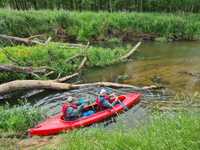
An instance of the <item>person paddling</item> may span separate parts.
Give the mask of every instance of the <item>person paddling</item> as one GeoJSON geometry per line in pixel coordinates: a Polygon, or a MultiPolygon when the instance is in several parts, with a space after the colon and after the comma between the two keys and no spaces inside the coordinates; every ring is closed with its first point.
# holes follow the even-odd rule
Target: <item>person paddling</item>
{"type": "Polygon", "coordinates": [[[115,103],[114,99],[111,99],[108,93],[105,89],[101,89],[101,90],[98,97],[97,96],[96,102],[100,109],[101,110],[103,110],[107,108],[113,108],[114,107],[116,103],[115,103]]]}
{"type": "Polygon", "coordinates": [[[65,102],[62,107],[62,110],[61,110],[63,114],[64,120],[73,120],[77,119],[80,115],[82,110],[83,110],[84,106],[84,104],[82,104],[79,106],[74,102],[72,101],[74,101],[73,97],[70,96],[65,102]]]}
{"type": "Polygon", "coordinates": [[[128,109],[128,107],[123,104],[124,103],[120,101],[120,100],[114,93],[110,94],[104,89],[101,89],[99,96],[96,100],[97,105],[99,106],[100,110],[103,110],[107,108],[113,108],[116,104],[120,104],[124,109],[126,112],[128,109]]]}

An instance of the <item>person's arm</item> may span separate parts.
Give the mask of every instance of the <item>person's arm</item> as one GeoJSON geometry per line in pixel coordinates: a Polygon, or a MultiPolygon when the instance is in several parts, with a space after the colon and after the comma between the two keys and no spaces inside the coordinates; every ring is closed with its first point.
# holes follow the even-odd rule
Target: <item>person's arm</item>
{"type": "Polygon", "coordinates": [[[114,107],[111,105],[113,104],[111,104],[106,100],[104,100],[103,103],[104,106],[110,108],[114,107]]]}
{"type": "Polygon", "coordinates": [[[73,110],[73,113],[77,115],[79,115],[83,109],[84,108],[84,104],[81,105],[77,107],[79,108],[73,110]]]}

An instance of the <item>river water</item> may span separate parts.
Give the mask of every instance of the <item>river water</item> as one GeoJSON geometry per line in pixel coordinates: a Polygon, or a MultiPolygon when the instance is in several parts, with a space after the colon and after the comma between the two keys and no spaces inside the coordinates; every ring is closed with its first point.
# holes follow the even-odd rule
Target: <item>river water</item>
{"type": "MultiPolygon", "coordinates": [[[[152,91],[140,91],[143,95],[142,100],[170,100],[177,93],[192,94],[196,92],[200,92],[200,42],[186,42],[164,43],[148,42],[150,43],[143,43],[133,57],[133,61],[128,61],[130,62],[105,67],[103,68],[94,68],[84,71],[83,75],[79,78],[80,82],[110,81],[114,82],[118,82],[132,84],[138,86],[158,85],[166,87],[166,90],[152,91]]],[[[44,108],[47,110],[47,114],[50,115],[54,114],[60,111],[60,107],[63,102],[68,96],[72,96],[78,98],[83,97],[87,99],[95,99],[96,95],[100,89],[96,87],[90,87],[86,88],[63,92],[44,92],[30,97],[31,93],[30,93],[22,98],[27,100],[32,105],[44,108]]],[[[147,112],[142,107],[138,106],[130,111],[128,116],[133,116],[129,114],[138,114],[134,116],[145,116],[147,112]]],[[[119,94],[127,92],[133,90],[129,89],[109,89],[114,91],[119,94]]]]}
{"type": "Polygon", "coordinates": [[[171,89],[177,92],[191,92],[200,91],[200,42],[188,42],[166,43],[155,43],[145,43],[139,48],[137,53],[134,57],[134,61],[129,62],[125,64],[121,64],[107,67],[102,69],[101,68],[88,70],[85,74],[84,79],[85,82],[102,81],[119,81],[124,78],[126,78],[120,82],[141,86],[151,85],[153,84],[158,85],[162,85],[171,89]]]}

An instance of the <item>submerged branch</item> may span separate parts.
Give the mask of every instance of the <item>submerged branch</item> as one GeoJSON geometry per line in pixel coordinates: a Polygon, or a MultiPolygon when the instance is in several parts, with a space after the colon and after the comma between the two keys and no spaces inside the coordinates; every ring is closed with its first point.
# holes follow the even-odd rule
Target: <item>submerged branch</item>
{"type": "Polygon", "coordinates": [[[139,42],[130,50],[132,51],[130,51],[119,59],[121,61],[122,61],[129,58],[137,49],[141,44],[143,42],[139,42]]]}

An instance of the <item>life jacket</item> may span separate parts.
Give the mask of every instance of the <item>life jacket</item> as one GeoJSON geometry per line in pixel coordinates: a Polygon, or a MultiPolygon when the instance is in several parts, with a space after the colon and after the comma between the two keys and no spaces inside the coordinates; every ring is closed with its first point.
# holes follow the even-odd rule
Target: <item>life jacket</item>
{"type": "Polygon", "coordinates": [[[110,98],[110,96],[109,95],[105,95],[104,98],[106,100],[110,103],[113,103],[115,100],[115,98],[110,98]]]}
{"type": "Polygon", "coordinates": [[[77,109],[78,108],[76,104],[74,103],[68,104],[64,103],[62,107],[62,110],[61,111],[65,117],[68,116],[67,111],[68,108],[71,107],[74,109],[77,109]]]}
{"type": "MultiPolygon", "coordinates": [[[[103,104],[99,97],[97,97],[96,100],[96,102],[98,106],[101,110],[106,109],[106,108],[103,104]]],[[[110,103],[112,103],[110,97],[107,95],[106,95],[102,97],[110,103]]]]}

